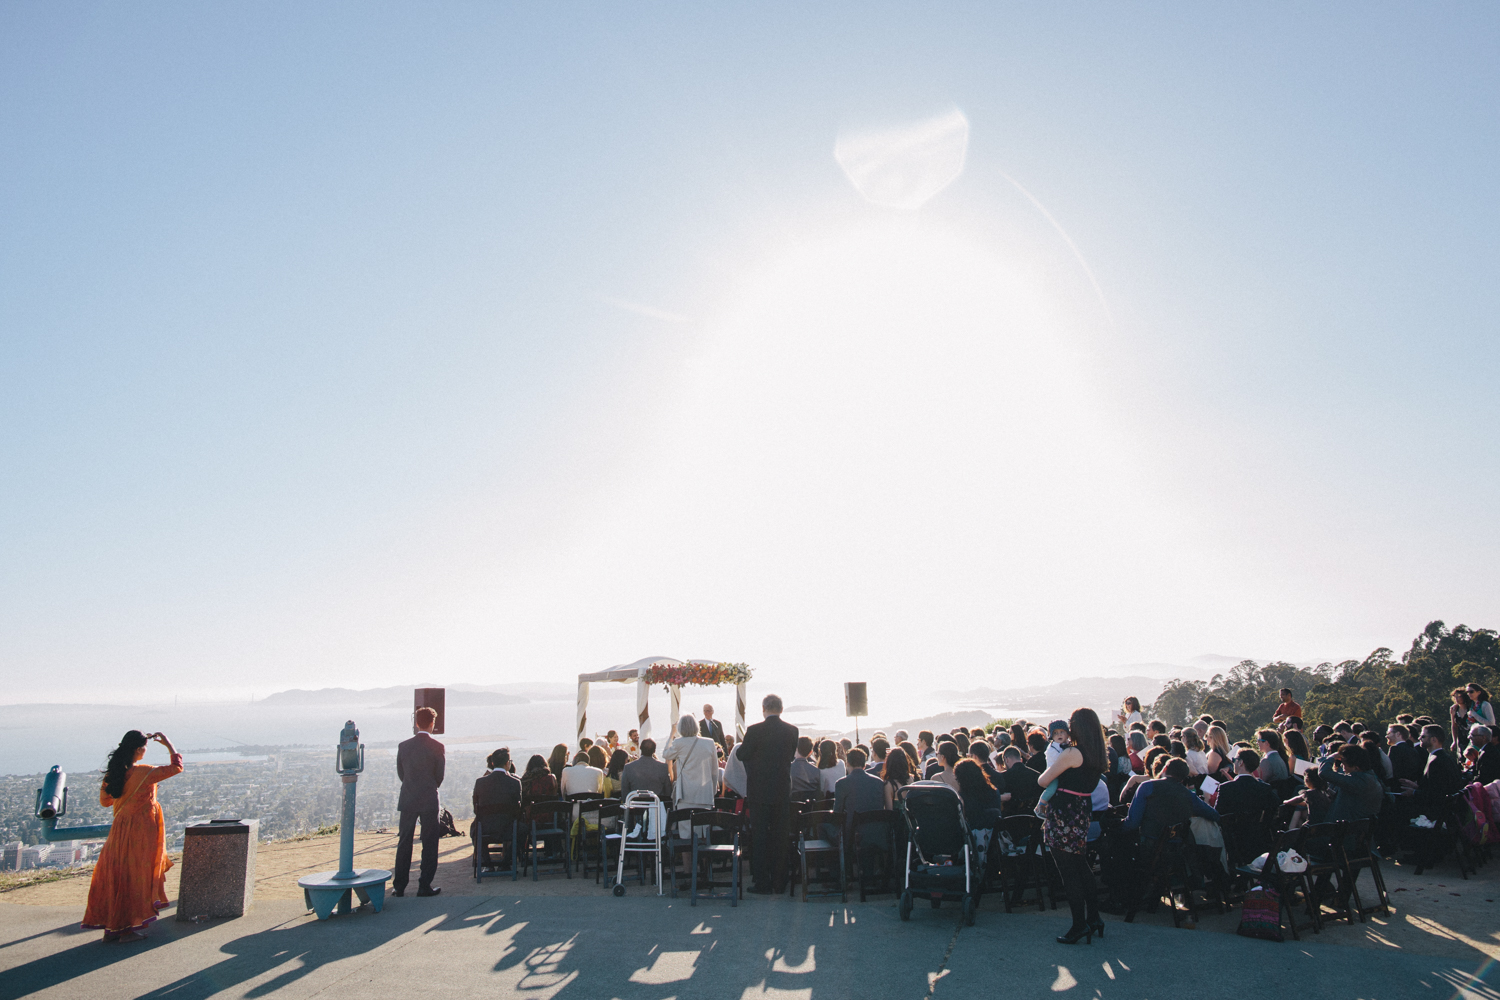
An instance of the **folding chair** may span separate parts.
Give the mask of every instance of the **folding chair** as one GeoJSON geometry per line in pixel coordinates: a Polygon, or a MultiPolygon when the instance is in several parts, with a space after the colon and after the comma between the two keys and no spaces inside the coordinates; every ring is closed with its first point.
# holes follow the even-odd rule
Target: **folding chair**
{"type": "MultiPolygon", "coordinates": [[[[847,901],[847,891],[843,873],[843,858],[841,848],[829,838],[829,830],[837,831],[841,825],[842,815],[829,810],[810,810],[799,816],[797,831],[797,855],[801,877],[801,897],[803,902],[807,901],[809,894],[808,887],[810,867],[815,872],[820,859],[826,869],[832,870],[835,874],[838,890],[811,893],[816,896],[841,895],[841,901],[847,901]]],[[[829,879],[820,880],[826,885],[829,879]]]]}
{"type": "Polygon", "coordinates": [[[473,863],[475,881],[480,882],[486,877],[494,877],[509,874],[514,882],[518,878],[520,867],[519,810],[512,810],[492,815],[487,822],[476,817],[472,825],[474,850],[473,863]],[[510,866],[503,868],[493,861],[496,851],[509,852],[510,866]]]}
{"type": "Polygon", "coordinates": [[[1050,886],[1042,853],[1042,820],[1034,815],[1005,816],[996,824],[990,847],[992,851],[1000,850],[999,867],[1002,894],[1006,912],[1012,912],[1014,904],[1027,905],[1025,895],[1029,889],[1036,889],[1036,903],[1041,911],[1048,907],[1044,893],[1050,886]]]}
{"type": "Polygon", "coordinates": [[[539,879],[539,859],[554,863],[560,862],[567,878],[571,880],[571,825],[574,803],[563,800],[548,800],[532,803],[529,809],[530,829],[530,864],[533,882],[539,879]],[[541,846],[548,844],[558,844],[554,847],[541,846]]]}
{"type": "Polygon", "coordinates": [[[1147,912],[1151,912],[1162,898],[1168,900],[1175,928],[1181,926],[1183,915],[1178,909],[1176,897],[1180,889],[1188,916],[1196,923],[1198,916],[1189,881],[1188,857],[1194,844],[1189,824],[1185,822],[1164,828],[1156,840],[1141,844],[1146,856],[1140,891],[1128,907],[1124,919],[1127,923],[1132,922],[1144,903],[1147,912]]]}
{"type": "Polygon", "coordinates": [[[878,857],[884,875],[879,892],[894,891],[891,877],[896,856],[895,829],[903,820],[895,810],[873,810],[848,814],[842,843],[846,852],[844,867],[846,878],[852,874],[858,885],[861,903],[867,901],[867,886],[866,873],[869,859],[878,857]]]}
{"type": "Polygon", "coordinates": [[[667,816],[666,833],[663,845],[663,849],[670,876],[672,898],[677,898],[678,857],[691,854],[695,837],[694,823],[697,816],[706,814],[712,811],[699,808],[673,809],[667,816]],[[687,837],[683,836],[683,829],[687,829],[687,837]]]}
{"type": "Polygon", "coordinates": [[[698,899],[730,899],[733,908],[742,896],[741,864],[742,860],[741,834],[744,828],[743,818],[733,813],[716,811],[706,812],[699,811],[692,818],[691,874],[690,905],[695,906],[698,899]],[[716,861],[729,861],[729,882],[720,882],[713,879],[713,866],[716,861]],[[700,893],[699,871],[703,874],[702,885],[709,891],[700,893]],[[712,891],[719,888],[728,889],[721,893],[712,891]]]}
{"type": "Polygon", "coordinates": [[[1247,876],[1255,882],[1276,892],[1279,900],[1280,913],[1285,914],[1287,926],[1295,940],[1301,940],[1292,904],[1293,893],[1301,886],[1304,891],[1310,920],[1309,924],[1317,933],[1320,924],[1313,912],[1308,883],[1303,873],[1284,872],[1279,865],[1279,858],[1282,853],[1294,850],[1301,855],[1306,837],[1307,827],[1278,832],[1274,837],[1264,867],[1258,871],[1247,864],[1236,868],[1239,873],[1247,876]]]}
{"type": "Polygon", "coordinates": [[[618,821],[621,811],[620,803],[611,799],[593,799],[578,804],[577,834],[574,839],[574,860],[581,864],[583,877],[588,878],[590,874],[589,855],[591,846],[598,855],[598,867],[593,873],[597,885],[606,866],[605,849],[605,836],[606,826],[618,821]]]}

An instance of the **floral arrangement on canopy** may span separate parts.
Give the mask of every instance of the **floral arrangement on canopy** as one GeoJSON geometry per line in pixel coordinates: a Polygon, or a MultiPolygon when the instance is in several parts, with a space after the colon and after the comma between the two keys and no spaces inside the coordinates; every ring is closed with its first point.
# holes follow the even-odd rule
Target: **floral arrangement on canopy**
{"type": "Polygon", "coordinates": [[[745,683],[751,678],[751,671],[745,663],[682,664],[658,664],[648,667],[642,679],[648,684],[659,684],[670,686],[696,685],[701,686],[736,685],[745,683]]]}

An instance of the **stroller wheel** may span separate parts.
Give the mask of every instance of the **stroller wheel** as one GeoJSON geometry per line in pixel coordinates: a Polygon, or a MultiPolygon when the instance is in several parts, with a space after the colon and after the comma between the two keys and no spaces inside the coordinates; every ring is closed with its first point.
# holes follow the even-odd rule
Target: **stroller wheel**
{"type": "Polygon", "coordinates": [[[906,891],[901,894],[899,905],[899,916],[902,921],[909,921],[910,919],[913,907],[913,900],[910,892],[906,891]]]}
{"type": "Polygon", "coordinates": [[[619,897],[623,897],[625,894],[625,888],[623,884],[616,884],[612,891],[614,896],[619,897]]]}
{"type": "Polygon", "coordinates": [[[972,895],[966,895],[963,900],[962,907],[964,924],[967,926],[973,926],[975,922],[976,901],[972,895]]]}

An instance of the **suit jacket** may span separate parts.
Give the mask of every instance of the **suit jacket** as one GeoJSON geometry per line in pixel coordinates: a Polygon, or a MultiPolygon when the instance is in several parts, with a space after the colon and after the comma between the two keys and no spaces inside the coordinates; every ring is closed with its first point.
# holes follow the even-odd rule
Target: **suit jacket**
{"type": "Polygon", "coordinates": [[[1404,741],[1390,746],[1388,753],[1393,766],[1395,780],[1407,780],[1418,781],[1425,767],[1425,753],[1411,743],[1404,741]]]}
{"type": "Polygon", "coordinates": [[[665,762],[654,757],[642,757],[624,766],[622,771],[619,797],[623,800],[631,791],[650,791],[655,793],[661,801],[669,807],[672,801],[672,784],[668,766],[665,762]]]}
{"type": "Polygon", "coordinates": [[[1483,747],[1478,756],[1473,771],[1474,779],[1486,785],[1495,780],[1500,780],[1500,745],[1492,742],[1483,747]]]}
{"type": "Polygon", "coordinates": [[[1461,790],[1464,784],[1462,772],[1455,758],[1445,748],[1440,748],[1429,755],[1425,769],[1418,782],[1416,795],[1418,810],[1432,819],[1441,816],[1447,797],[1461,790]]]}
{"type": "Polygon", "coordinates": [[[472,800],[475,817],[481,819],[487,816],[508,811],[519,812],[522,794],[521,783],[518,778],[503,770],[494,770],[476,780],[474,787],[472,800]]]}
{"type": "Polygon", "coordinates": [[[744,741],[737,747],[736,754],[745,765],[748,785],[746,798],[751,801],[776,799],[789,800],[791,791],[790,768],[798,737],[798,728],[782,721],[781,716],[770,716],[765,721],[752,725],[747,729],[744,741]]]}
{"type": "Polygon", "coordinates": [[[1005,770],[1003,787],[997,786],[999,791],[1011,794],[1007,814],[1024,814],[1032,811],[1040,797],[1042,790],[1037,781],[1039,773],[1023,762],[1018,762],[1005,770]]]}
{"type": "Polygon", "coordinates": [[[702,719],[699,724],[700,736],[712,739],[722,748],[725,744],[725,736],[722,722],[717,719],[702,719]]]}
{"type": "Polygon", "coordinates": [[[1263,810],[1274,810],[1281,804],[1281,799],[1270,785],[1248,774],[1237,775],[1233,780],[1223,783],[1219,789],[1215,809],[1222,815],[1253,812],[1263,810]]]}
{"type": "Polygon", "coordinates": [[[426,732],[420,732],[413,737],[398,744],[397,771],[401,785],[397,806],[398,811],[431,812],[439,808],[438,789],[443,782],[445,765],[445,747],[426,732]]]}
{"type": "Polygon", "coordinates": [[[858,769],[849,772],[835,783],[835,810],[849,815],[855,812],[877,811],[885,809],[884,796],[884,781],[863,769],[858,769]]]}
{"type": "Polygon", "coordinates": [[[789,795],[796,798],[817,797],[822,795],[822,783],[820,770],[810,758],[795,757],[790,763],[790,784],[789,795]]]}

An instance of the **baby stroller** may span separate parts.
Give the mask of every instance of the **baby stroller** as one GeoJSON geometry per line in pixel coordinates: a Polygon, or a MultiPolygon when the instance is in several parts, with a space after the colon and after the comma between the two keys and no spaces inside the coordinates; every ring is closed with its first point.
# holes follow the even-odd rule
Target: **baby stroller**
{"type": "Polygon", "coordinates": [[[921,781],[900,788],[898,794],[908,831],[905,863],[904,886],[899,903],[899,914],[903,921],[910,919],[915,896],[931,899],[933,908],[938,908],[944,900],[962,902],[964,923],[973,926],[978,902],[979,864],[958,794],[944,783],[921,781]]]}

